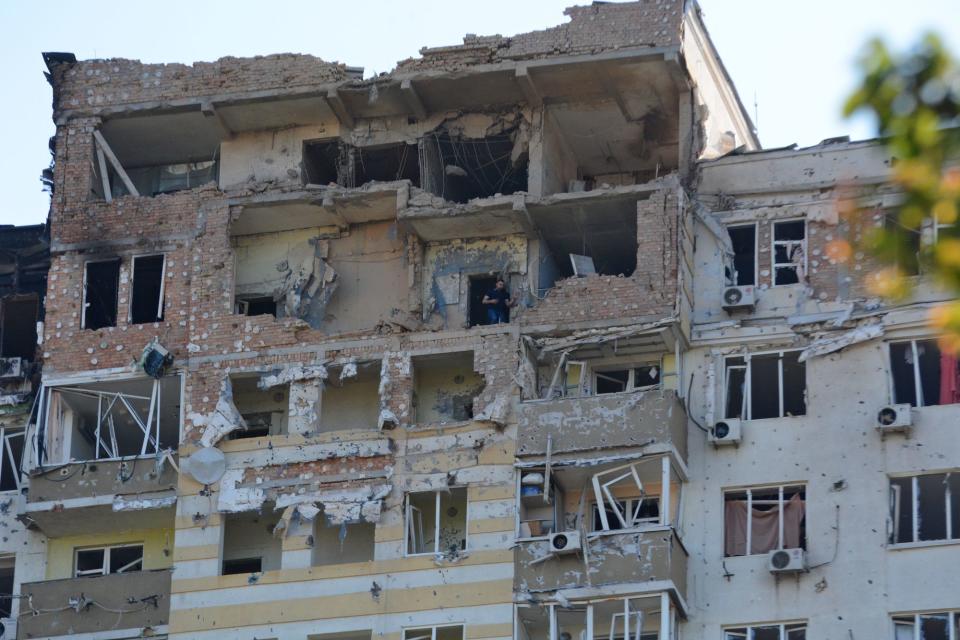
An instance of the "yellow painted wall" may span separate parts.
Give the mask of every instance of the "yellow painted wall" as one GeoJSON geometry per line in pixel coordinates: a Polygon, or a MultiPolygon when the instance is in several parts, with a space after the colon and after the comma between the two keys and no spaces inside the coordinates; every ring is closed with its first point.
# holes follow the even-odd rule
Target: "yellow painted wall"
{"type": "Polygon", "coordinates": [[[174,533],[173,529],[155,529],[125,532],[113,535],[107,534],[96,534],[50,539],[48,543],[46,580],[73,578],[74,564],[74,550],[83,547],[91,547],[133,543],[144,543],[144,559],[143,566],[145,570],[169,568],[172,566],[174,533]]]}

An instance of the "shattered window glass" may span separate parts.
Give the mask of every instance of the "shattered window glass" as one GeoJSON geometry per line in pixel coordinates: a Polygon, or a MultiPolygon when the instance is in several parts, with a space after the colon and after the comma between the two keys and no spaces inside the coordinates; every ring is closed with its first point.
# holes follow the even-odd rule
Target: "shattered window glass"
{"type": "Polygon", "coordinates": [[[806,226],[804,220],[798,221],[774,222],[773,261],[773,285],[795,284],[805,281],[806,256],[805,258],[806,244],[805,236],[806,226]]]}

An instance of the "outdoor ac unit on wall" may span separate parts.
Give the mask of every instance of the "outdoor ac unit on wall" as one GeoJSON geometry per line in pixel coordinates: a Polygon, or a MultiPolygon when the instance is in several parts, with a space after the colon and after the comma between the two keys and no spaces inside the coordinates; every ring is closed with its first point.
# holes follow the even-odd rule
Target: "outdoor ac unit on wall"
{"type": "Polygon", "coordinates": [[[731,286],[725,288],[723,292],[723,308],[728,311],[741,310],[752,310],[756,303],[754,286],[731,286]]]}
{"type": "Polygon", "coordinates": [[[770,572],[775,574],[784,573],[795,573],[807,571],[806,553],[803,549],[795,548],[793,549],[782,549],[771,551],[768,556],[768,568],[770,572]]]}
{"type": "Polygon", "coordinates": [[[551,534],[549,540],[550,552],[556,554],[564,554],[578,552],[581,548],[581,542],[580,533],[576,531],[565,531],[551,534]]]}
{"type": "Polygon", "coordinates": [[[740,419],[731,418],[718,421],[712,426],[708,434],[708,441],[712,443],[716,446],[727,445],[738,445],[742,437],[742,424],[740,419]]]}
{"type": "Polygon", "coordinates": [[[896,404],[882,407],[879,411],[877,417],[877,426],[882,434],[908,431],[912,426],[911,406],[908,404],[896,404]]]}

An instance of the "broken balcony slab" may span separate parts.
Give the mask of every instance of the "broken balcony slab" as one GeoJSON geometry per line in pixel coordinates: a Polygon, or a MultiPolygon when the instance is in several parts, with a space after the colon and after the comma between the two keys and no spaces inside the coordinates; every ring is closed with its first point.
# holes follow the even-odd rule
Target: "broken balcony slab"
{"type": "Polygon", "coordinates": [[[19,601],[18,637],[27,638],[76,637],[80,634],[95,634],[88,637],[102,638],[147,637],[146,629],[162,634],[169,620],[171,581],[171,570],[138,571],[27,583],[21,586],[22,597],[19,601]],[[55,615],[44,615],[39,612],[55,612],[55,615]],[[120,634],[119,630],[128,630],[128,634],[120,634]]]}
{"type": "Polygon", "coordinates": [[[674,531],[667,527],[652,530],[638,531],[610,532],[588,536],[583,542],[583,548],[577,552],[551,556],[549,539],[519,541],[515,548],[515,566],[514,589],[516,593],[539,593],[621,583],[643,583],[656,584],[660,588],[674,591],[684,598],[688,554],[674,531]]]}
{"type": "Polygon", "coordinates": [[[533,231],[524,208],[524,194],[492,196],[488,198],[473,200],[466,204],[455,204],[419,190],[413,190],[406,207],[397,212],[397,219],[424,241],[435,241],[500,236],[524,233],[531,235],[533,231]]]}
{"type": "Polygon", "coordinates": [[[288,192],[267,192],[231,199],[230,203],[241,210],[231,224],[231,236],[248,235],[318,227],[345,228],[352,224],[396,219],[399,204],[406,201],[410,182],[402,180],[391,182],[374,182],[355,189],[347,189],[335,186],[325,187],[310,185],[306,189],[288,192]]]}
{"type": "Polygon", "coordinates": [[[22,518],[33,523],[50,537],[106,532],[119,529],[140,529],[172,526],[176,500],[177,472],[170,463],[161,464],[158,474],[155,458],[138,459],[80,462],[34,472],[30,478],[30,488],[18,514],[22,518]]]}
{"type": "Polygon", "coordinates": [[[519,406],[517,456],[538,456],[547,454],[549,438],[551,452],[555,454],[595,451],[602,449],[629,448],[656,445],[666,449],[675,448],[685,460],[687,453],[687,412],[674,390],[657,390],[634,391],[593,396],[524,402],[519,406]]]}

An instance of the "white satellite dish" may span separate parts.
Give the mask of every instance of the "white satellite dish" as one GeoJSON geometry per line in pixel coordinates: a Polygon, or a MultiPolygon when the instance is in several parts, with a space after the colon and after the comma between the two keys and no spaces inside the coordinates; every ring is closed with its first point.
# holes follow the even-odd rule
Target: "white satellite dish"
{"type": "Polygon", "coordinates": [[[191,455],[187,460],[187,473],[201,484],[208,485],[215,483],[222,477],[226,469],[225,457],[222,451],[215,447],[204,447],[191,455]]]}

